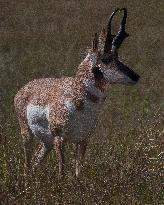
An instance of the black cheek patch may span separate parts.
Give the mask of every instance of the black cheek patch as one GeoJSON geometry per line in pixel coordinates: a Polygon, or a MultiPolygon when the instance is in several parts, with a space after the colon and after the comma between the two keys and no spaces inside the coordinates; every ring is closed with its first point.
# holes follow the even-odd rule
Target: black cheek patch
{"type": "Polygon", "coordinates": [[[99,67],[93,67],[92,71],[94,75],[95,79],[103,79],[104,77],[102,72],[99,67]]]}

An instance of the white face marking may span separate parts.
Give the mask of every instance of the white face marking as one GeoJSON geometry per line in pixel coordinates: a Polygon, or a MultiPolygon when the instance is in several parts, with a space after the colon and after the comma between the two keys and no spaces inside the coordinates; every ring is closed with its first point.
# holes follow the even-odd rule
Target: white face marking
{"type": "Polygon", "coordinates": [[[87,91],[91,94],[101,98],[102,97],[104,97],[104,93],[103,93],[95,87],[91,80],[87,79],[85,79],[84,81],[83,79],[83,84],[84,84],[87,91]]]}
{"type": "Polygon", "coordinates": [[[29,104],[27,107],[27,116],[28,124],[33,134],[34,134],[43,139],[44,138],[50,138],[52,136],[51,132],[49,128],[49,124],[48,120],[49,116],[49,107],[47,106],[42,106],[29,104]]]}
{"type": "Polygon", "coordinates": [[[118,71],[114,70],[106,69],[108,70],[104,70],[103,74],[104,72],[104,77],[108,82],[112,83],[116,82],[117,83],[118,81],[118,84],[120,80],[125,80],[126,78],[126,76],[122,73],[118,71]]]}
{"type": "Polygon", "coordinates": [[[101,70],[103,73],[105,79],[110,83],[120,83],[125,84],[129,82],[133,82],[127,75],[120,71],[118,70],[120,69],[111,69],[101,68],[101,70]]]}

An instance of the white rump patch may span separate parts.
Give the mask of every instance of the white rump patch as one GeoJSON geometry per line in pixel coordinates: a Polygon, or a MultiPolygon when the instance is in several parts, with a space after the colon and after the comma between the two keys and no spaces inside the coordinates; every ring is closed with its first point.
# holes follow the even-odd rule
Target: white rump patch
{"type": "Polygon", "coordinates": [[[49,107],[47,106],[42,106],[30,104],[27,107],[27,116],[28,124],[32,132],[32,133],[41,138],[50,137],[52,136],[51,132],[49,128],[49,124],[48,120],[49,116],[49,107]]]}

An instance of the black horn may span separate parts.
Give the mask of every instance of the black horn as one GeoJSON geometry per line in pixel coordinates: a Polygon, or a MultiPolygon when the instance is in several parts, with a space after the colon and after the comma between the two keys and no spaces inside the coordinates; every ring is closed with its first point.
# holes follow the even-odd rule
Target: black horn
{"type": "Polygon", "coordinates": [[[104,48],[104,53],[109,53],[111,50],[112,43],[113,39],[115,36],[116,35],[112,35],[111,32],[111,26],[112,20],[114,16],[117,12],[118,10],[119,12],[119,9],[115,9],[115,10],[111,15],[109,19],[107,30],[107,32],[104,48]]]}
{"type": "Polygon", "coordinates": [[[125,38],[129,36],[128,32],[127,34],[125,30],[125,29],[127,14],[127,10],[126,8],[122,8],[121,10],[120,8],[120,11],[124,11],[124,15],[122,20],[120,26],[118,34],[114,37],[112,44],[112,52],[116,53],[118,48],[120,47],[125,38]]]}

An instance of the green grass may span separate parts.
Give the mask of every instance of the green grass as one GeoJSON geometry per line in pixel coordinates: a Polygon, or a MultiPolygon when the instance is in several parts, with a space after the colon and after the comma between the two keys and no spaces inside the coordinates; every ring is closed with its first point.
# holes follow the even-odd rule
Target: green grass
{"type": "MultiPolygon", "coordinates": [[[[0,204],[87,204],[123,204],[127,205],[140,204],[155,204],[160,205],[164,204],[163,181],[162,171],[163,167],[163,127],[164,123],[163,110],[163,46],[164,41],[162,37],[164,30],[163,21],[164,17],[162,1],[136,1],[124,0],[108,1],[104,0],[100,2],[96,0],[73,1],[19,1],[3,1],[1,6],[0,19],[0,139],[1,146],[0,153],[0,204]],[[39,168],[35,174],[28,178],[28,184],[26,188],[23,168],[24,158],[18,122],[15,115],[13,104],[13,99],[17,91],[25,84],[35,78],[54,76],[59,77],[63,75],[74,75],[78,65],[85,55],[85,49],[90,45],[94,32],[99,32],[106,23],[109,16],[115,7],[127,7],[129,11],[127,30],[131,35],[126,41],[120,50],[120,54],[127,64],[140,74],[141,80],[137,86],[127,87],[118,85],[112,87],[97,129],[91,140],[87,150],[82,176],[78,180],[73,177],[74,172],[73,149],[72,145],[66,145],[66,179],[58,180],[57,176],[58,168],[55,155],[53,151],[47,158],[43,166],[39,168]]],[[[119,20],[115,18],[114,30],[116,30],[119,20]]]]}

